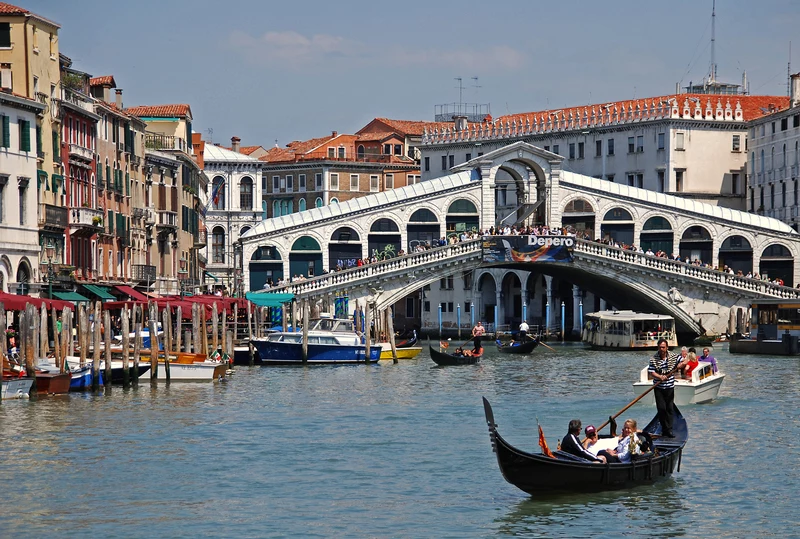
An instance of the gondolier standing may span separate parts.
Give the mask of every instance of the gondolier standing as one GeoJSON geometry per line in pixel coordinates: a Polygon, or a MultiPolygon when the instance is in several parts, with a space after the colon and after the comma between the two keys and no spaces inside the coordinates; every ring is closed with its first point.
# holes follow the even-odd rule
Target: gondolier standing
{"type": "Polygon", "coordinates": [[[674,437],[672,426],[674,410],[674,371],[683,368],[687,362],[677,354],[671,354],[668,349],[668,342],[661,338],[658,342],[658,350],[649,362],[648,373],[649,378],[654,380],[655,387],[654,393],[659,419],[662,429],[662,434],[666,437],[674,437]]]}
{"type": "Polygon", "coordinates": [[[474,343],[474,348],[477,349],[481,348],[481,337],[485,334],[485,329],[482,325],[482,321],[478,321],[476,325],[472,330],[472,334],[474,343]]]}
{"type": "Polygon", "coordinates": [[[519,341],[524,343],[527,339],[527,333],[529,329],[529,326],[525,320],[522,320],[522,321],[519,327],[519,341]]]}

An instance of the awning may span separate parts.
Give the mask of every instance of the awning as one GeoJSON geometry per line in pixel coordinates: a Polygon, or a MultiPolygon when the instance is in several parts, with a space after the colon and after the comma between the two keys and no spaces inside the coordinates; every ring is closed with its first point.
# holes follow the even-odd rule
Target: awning
{"type": "Polygon", "coordinates": [[[60,292],[54,291],[53,295],[60,299],[73,302],[90,302],[90,300],[84,296],[76,292],[60,292]]]}
{"type": "Polygon", "coordinates": [[[246,294],[246,298],[257,306],[268,307],[277,307],[294,299],[294,294],[288,293],[272,293],[250,292],[246,294]]]}
{"type": "Polygon", "coordinates": [[[213,279],[216,282],[220,281],[219,280],[219,278],[207,271],[203,271],[204,275],[209,277],[213,279]]]}
{"type": "Polygon", "coordinates": [[[129,286],[125,285],[118,285],[114,287],[117,289],[117,290],[130,297],[131,299],[139,301],[146,301],[149,299],[145,295],[129,286]]]}
{"type": "Polygon", "coordinates": [[[91,293],[95,294],[97,296],[102,300],[110,300],[115,301],[117,298],[110,294],[108,287],[88,284],[84,284],[83,287],[91,293]]]}

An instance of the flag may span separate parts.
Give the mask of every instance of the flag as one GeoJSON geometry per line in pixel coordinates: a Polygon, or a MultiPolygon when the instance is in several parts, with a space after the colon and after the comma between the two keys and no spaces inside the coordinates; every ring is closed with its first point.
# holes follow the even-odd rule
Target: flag
{"type": "Polygon", "coordinates": [[[556,458],[550,450],[545,439],[541,426],[537,424],[539,432],[539,444],[542,449],[542,453],[547,456],[551,458],[556,458]]]}
{"type": "Polygon", "coordinates": [[[447,341],[440,341],[440,348],[447,349],[449,346],[449,342],[447,341]]]}

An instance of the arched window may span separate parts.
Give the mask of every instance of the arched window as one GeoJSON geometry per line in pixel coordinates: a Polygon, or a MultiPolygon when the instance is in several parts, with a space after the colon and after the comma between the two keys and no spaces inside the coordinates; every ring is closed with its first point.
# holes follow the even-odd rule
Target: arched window
{"type": "Polygon", "coordinates": [[[315,207],[320,208],[323,206],[323,202],[322,198],[318,197],[317,197],[315,201],[315,207]]]}
{"type": "Polygon", "coordinates": [[[225,263],[225,230],[221,227],[214,227],[212,235],[212,263],[225,263]]]}
{"type": "Polygon", "coordinates": [[[253,180],[249,177],[245,177],[240,180],[240,210],[251,210],[253,202],[253,180]]]}
{"type": "Polygon", "coordinates": [[[783,144],[783,149],[782,166],[785,167],[787,163],[786,148],[786,144],[783,144]]]}
{"type": "Polygon", "coordinates": [[[416,210],[411,216],[409,220],[411,222],[437,223],[438,221],[437,217],[428,209],[422,208],[423,209],[416,210]]]}
{"type": "Polygon", "coordinates": [[[330,199],[330,205],[335,204],[339,204],[339,202],[338,198],[334,197],[330,199]]]}
{"type": "Polygon", "coordinates": [[[298,202],[298,211],[303,212],[301,211],[306,211],[306,200],[303,198],[301,198],[298,202]]]}
{"type": "Polygon", "coordinates": [[[213,209],[218,210],[225,210],[225,179],[221,176],[215,176],[212,182],[212,199],[213,209]]]}
{"type": "Polygon", "coordinates": [[[363,160],[365,155],[365,149],[363,145],[359,145],[357,149],[357,156],[359,160],[363,160]]]}
{"type": "Polygon", "coordinates": [[[27,295],[30,290],[30,270],[26,262],[24,261],[20,263],[17,272],[17,284],[18,282],[17,294],[22,295],[27,295]]]}
{"type": "Polygon", "coordinates": [[[293,200],[288,200],[287,203],[287,214],[289,214],[294,213],[293,204],[293,200]]]}
{"type": "Polygon", "coordinates": [[[765,153],[763,148],[761,151],[760,168],[760,172],[763,173],[765,172],[765,153]]]}
{"type": "Polygon", "coordinates": [[[248,226],[244,226],[240,231],[240,238],[244,236],[251,228],[248,226]]]}

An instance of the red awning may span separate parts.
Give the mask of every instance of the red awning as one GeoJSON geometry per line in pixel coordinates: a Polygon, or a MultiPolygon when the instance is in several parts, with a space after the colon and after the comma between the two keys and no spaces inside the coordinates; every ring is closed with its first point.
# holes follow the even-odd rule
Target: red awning
{"type": "Polygon", "coordinates": [[[136,290],[129,286],[125,285],[118,285],[114,287],[124,294],[128,296],[133,300],[142,301],[147,302],[149,298],[142,293],[136,290]]]}
{"type": "Polygon", "coordinates": [[[41,309],[44,304],[48,309],[53,308],[57,310],[63,310],[66,306],[75,310],[75,304],[69,301],[55,299],[37,298],[29,296],[11,294],[0,292],[0,302],[4,304],[6,310],[17,311],[24,310],[27,303],[34,305],[37,309],[41,309]]]}

